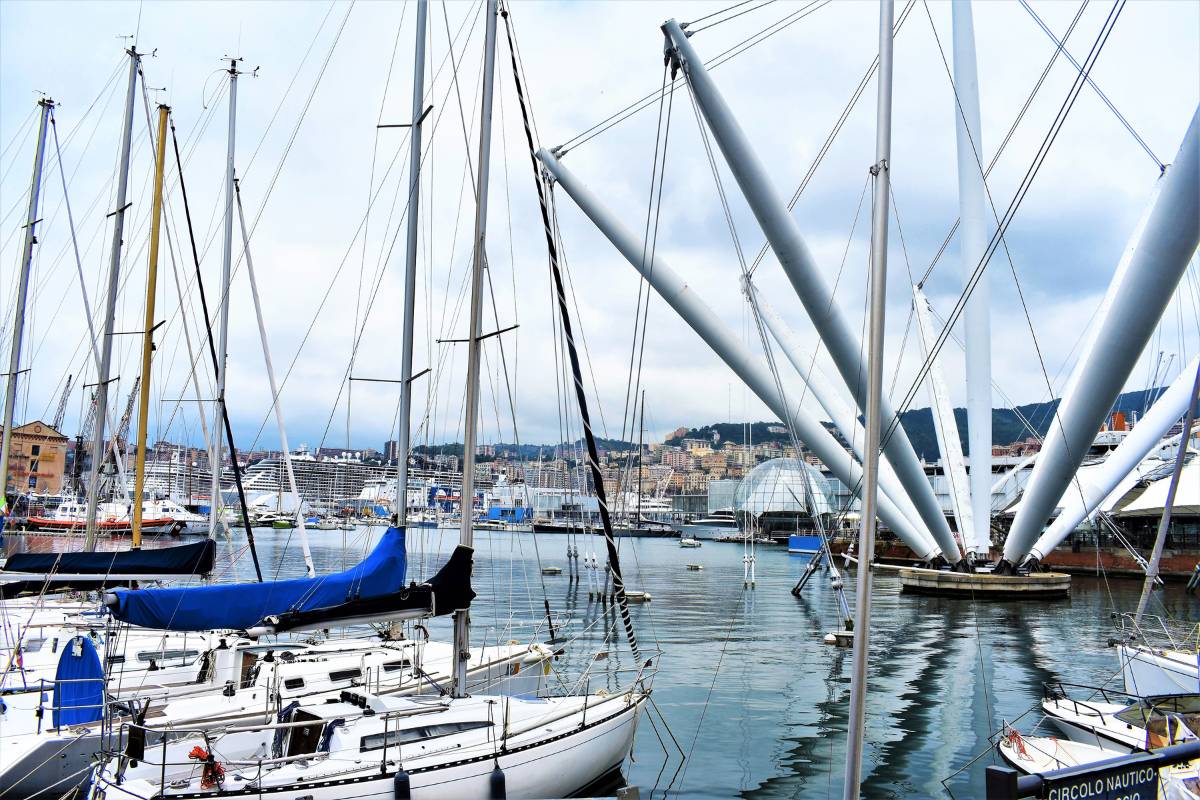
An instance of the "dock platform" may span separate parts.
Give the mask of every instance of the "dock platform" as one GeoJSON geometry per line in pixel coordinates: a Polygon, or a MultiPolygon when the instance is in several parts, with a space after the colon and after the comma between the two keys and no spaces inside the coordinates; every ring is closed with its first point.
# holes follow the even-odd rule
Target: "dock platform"
{"type": "Polygon", "coordinates": [[[1069,597],[1071,582],[1071,575],[1055,572],[1035,573],[1027,575],[998,575],[990,573],[976,573],[972,574],[916,568],[901,568],[899,572],[901,580],[901,591],[905,593],[938,596],[963,597],[985,600],[1057,599],[1069,597]]]}

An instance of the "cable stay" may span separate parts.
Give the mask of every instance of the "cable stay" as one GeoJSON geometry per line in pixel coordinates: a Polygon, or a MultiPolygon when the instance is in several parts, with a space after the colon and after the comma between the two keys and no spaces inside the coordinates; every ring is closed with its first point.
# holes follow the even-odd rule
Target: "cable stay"
{"type": "Polygon", "coordinates": [[[524,90],[517,65],[508,10],[502,11],[508,38],[515,83],[538,197],[547,246],[549,263],[557,299],[559,316],[569,355],[573,382],[587,449],[587,461],[598,503],[613,585],[626,635],[635,660],[641,661],[641,654],[629,609],[618,550],[616,546],[595,437],[592,429],[586,394],[562,276],[548,196],[548,182],[542,175],[538,166],[524,90]]]}

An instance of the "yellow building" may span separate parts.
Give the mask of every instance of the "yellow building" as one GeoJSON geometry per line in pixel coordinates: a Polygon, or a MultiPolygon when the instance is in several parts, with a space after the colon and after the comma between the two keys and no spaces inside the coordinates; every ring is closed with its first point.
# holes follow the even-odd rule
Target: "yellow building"
{"type": "Polygon", "coordinates": [[[63,486],[68,438],[46,423],[36,421],[14,428],[12,434],[6,489],[7,494],[37,493],[42,494],[59,494],[63,486]]]}

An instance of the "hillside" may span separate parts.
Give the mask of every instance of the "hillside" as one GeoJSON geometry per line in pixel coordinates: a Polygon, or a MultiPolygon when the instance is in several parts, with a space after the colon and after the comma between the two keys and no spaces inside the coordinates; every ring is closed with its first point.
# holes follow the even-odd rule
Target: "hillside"
{"type": "MultiPolygon", "coordinates": [[[[1039,437],[1045,435],[1059,402],[1056,398],[1049,402],[1035,403],[1019,406],[1015,409],[1001,408],[993,410],[993,445],[1008,445],[1031,436],[1022,417],[1033,427],[1039,437]]],[[[933,461],[939,457],[931,410],[927,407],[908,411],[901,415],[901,421],[918,455],[927,460],[933,461]]],[[[716,423],[696,428],[689,428],[683,436],[667,439],[668,445],[684,438],[712,440],[717,448],[726,443],[743,443],[747,429],[747,425],[735,423],[716,423]]],[[[788,434],[778,422],[755,422],[750,427],[750,440],[754,443],[776,442],[791,443],[788,434]]],[[[1140,415],[1149,404],[1148,400],[1162,389],[1135,391],[1121,394],[1112,411],[1135,412],[1140,415]]],[[[966,409],[956,408],[955,413],[964,452],[970,454],[964,434],[966,430],[966,409]]]]}

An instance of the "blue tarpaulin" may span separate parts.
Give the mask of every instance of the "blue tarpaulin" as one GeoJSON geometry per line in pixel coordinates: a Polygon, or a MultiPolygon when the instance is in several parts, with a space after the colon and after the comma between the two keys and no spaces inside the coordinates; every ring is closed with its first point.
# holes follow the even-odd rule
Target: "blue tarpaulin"
{"type": "Polygon", "coordinates": [[[83,636],[77,636],[71,640],[62,651],[55,676],[52,721],[55,728],[89,723],[102,719],[104,699],[104,675],[100,659],[90,638],[83,636]]]}
{"type": "Polygon", "coordinates": [[[158,629],[189,631],[217,629],[249,629],[267,617],[333,607],[344,603],[398,592],[404,588],[406,569],[405,533],[400,529],[389,527],[371,554],[362,562],[349,570],[320,577],[256,583],[136,590],[116,590],[116,603],[109,608],[117,619],[139,626],[158,629]]]}

